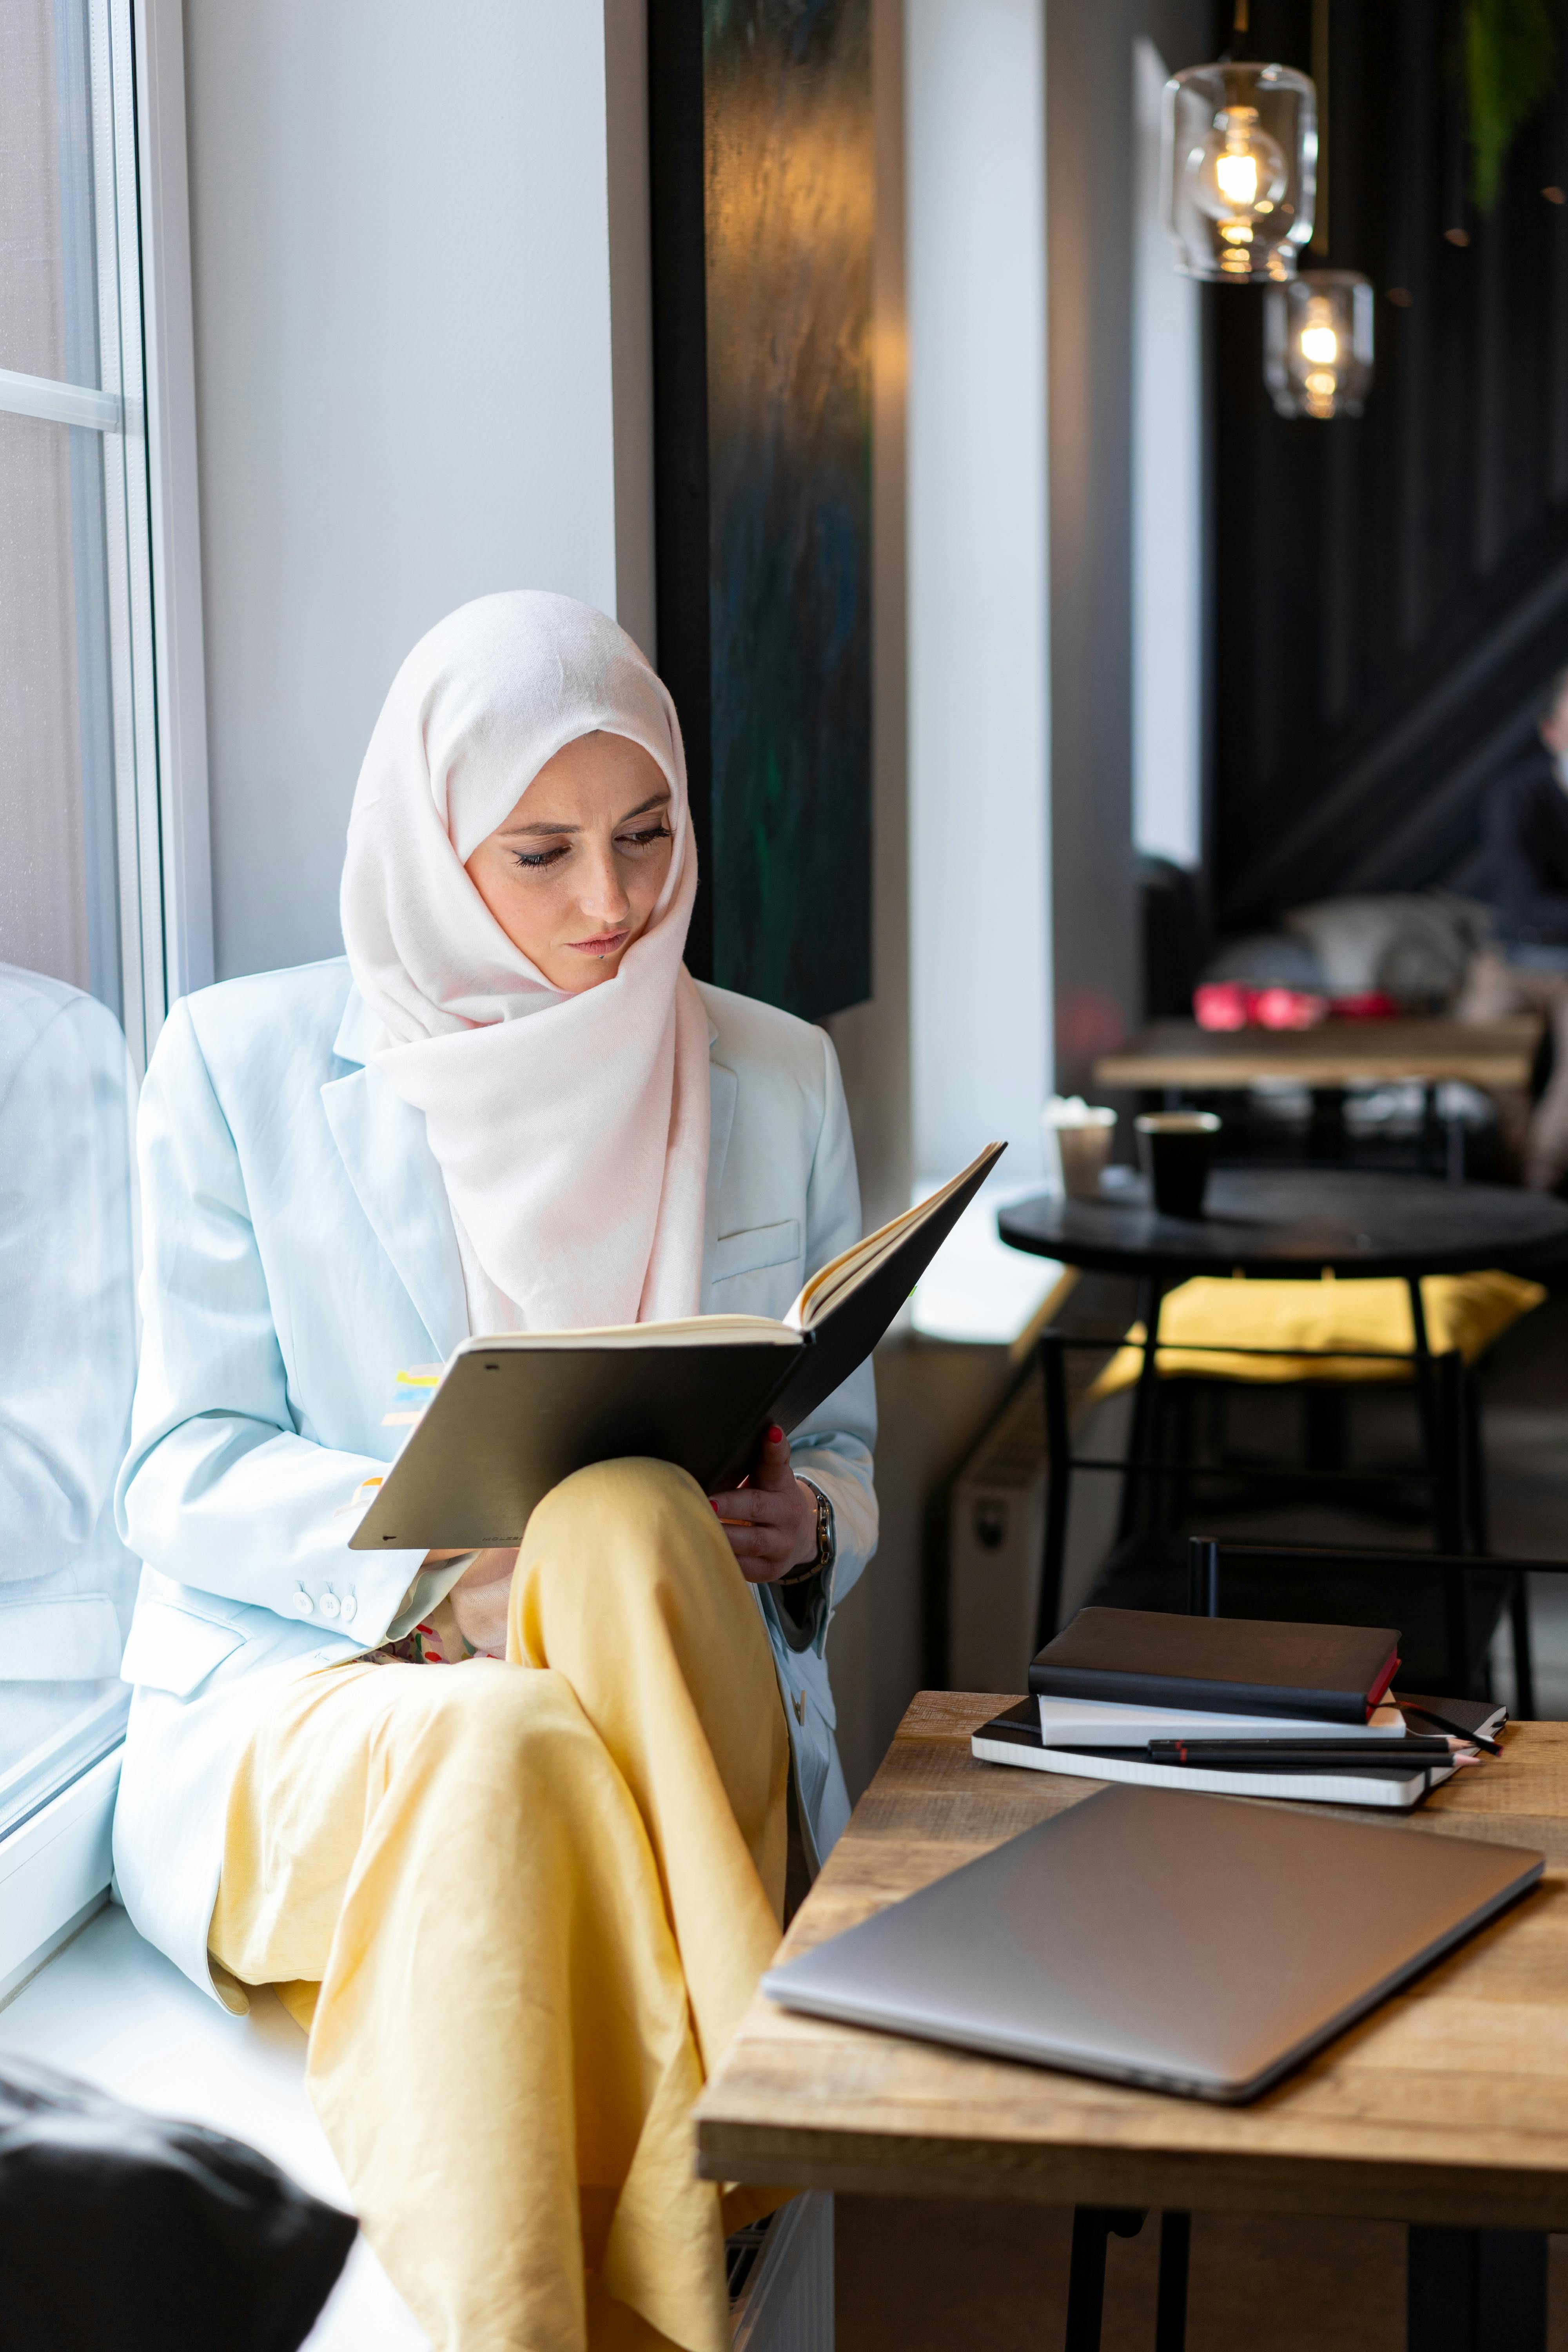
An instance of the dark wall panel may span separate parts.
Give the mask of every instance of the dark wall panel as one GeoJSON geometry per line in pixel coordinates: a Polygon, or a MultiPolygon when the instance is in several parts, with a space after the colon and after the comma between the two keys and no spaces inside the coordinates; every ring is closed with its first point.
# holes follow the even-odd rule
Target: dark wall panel
{"type": "Polygon", "coordinates": [[[649,13],[655,328],[656,520],[659,661],[685,728],[705,880],[689,961],[707,977],[815,1018],[870,994],[870,329],[874,207],[869,0],[652,0],[649,13]]]}
{"type": "MultiPolygon", "coordinates": [[[[1542,683],[1568,656],[1568,208],[1542,193],[1568,184],[1568,90],[1563,89],[1520,134],[1496,213],[1480,216],[1467,200],[1461,0],[1330,0],[1329,253],[1305,258],[1364,270],[1376,289],[1377,376],[1363,417],[1324,424],[1277,417],[1260,380],[1261,292],[1251,289],[1206,289],[1211,360],[1214,565],[1212,852],[1219,919],[1232,929],[1332,889],[1414,887],[1465,877],[1480,795],[1500,761],[1529,733],[1542,683]]],[[[1255,50],[1310,69],[1311,15],[1309,0],[1254,0],[1255,50]]]]}

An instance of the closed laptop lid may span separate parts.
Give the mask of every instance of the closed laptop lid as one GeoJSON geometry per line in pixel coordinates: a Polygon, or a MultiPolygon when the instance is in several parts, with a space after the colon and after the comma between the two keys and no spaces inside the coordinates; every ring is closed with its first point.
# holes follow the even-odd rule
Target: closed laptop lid
{"type": "Polygon", "coordinates": [[[1367,1825],[1243,1800],[1121,1785],[1100,1792],[764,1977],[764,1990],[789,2009],[1225,2102],[1249,2098],[1530,1886],[1544,1867],[1541,1853],[1425,1831],[1367,1825]]]}

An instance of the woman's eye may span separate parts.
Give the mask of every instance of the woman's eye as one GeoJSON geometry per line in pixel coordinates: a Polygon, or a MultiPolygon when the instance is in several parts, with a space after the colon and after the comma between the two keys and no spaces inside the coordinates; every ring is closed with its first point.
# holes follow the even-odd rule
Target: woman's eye
{"type": "Polygon", "coordinates": [[[670,837],[668,826],[662,821],[653,826],[637,833],[619,836],[620,845],[625,848],[641,849],[658,842],[670,837]]]}
{"type": "Polygon", "coordinates": [[[511,855],[517,866],[526,870],[538,871],[547,869],[568,853],[563,845],[542,851],[535,852],[512,851],[511,855]]]}

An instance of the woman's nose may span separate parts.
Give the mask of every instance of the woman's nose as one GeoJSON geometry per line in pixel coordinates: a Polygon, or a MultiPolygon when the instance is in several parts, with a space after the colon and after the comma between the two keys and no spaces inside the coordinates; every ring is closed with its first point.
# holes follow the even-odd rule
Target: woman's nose
{"type": "Polygon", "coordinates": [[[629,911],[629,902],[613,850],[607,849],[595,851],[584,882],[582,901],[584,909],[612,927],[629,911]]]}

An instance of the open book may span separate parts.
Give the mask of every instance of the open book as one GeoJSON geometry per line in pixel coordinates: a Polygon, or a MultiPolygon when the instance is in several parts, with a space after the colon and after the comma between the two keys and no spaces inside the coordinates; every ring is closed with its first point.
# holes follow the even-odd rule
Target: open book
{"type": "Polygon", "coordinates": [[[520,1542],[533,1506],[563,1477],[593,1463],[630,1455],[662,1458],[688,1470],[706,1491],[735,1486],[749,1469],[762,1432],[773,1422],[793,1433],[870,1353],[1005,1147],[994,1142],[947,1185],[822,1267],[806,1283],[784,1320],[729,1314],[580,1331],[512,1333],[466,1340],[433,1381],[431,1398],[350,1543],[355,1549],[465,1548],[520,1542]]]}

